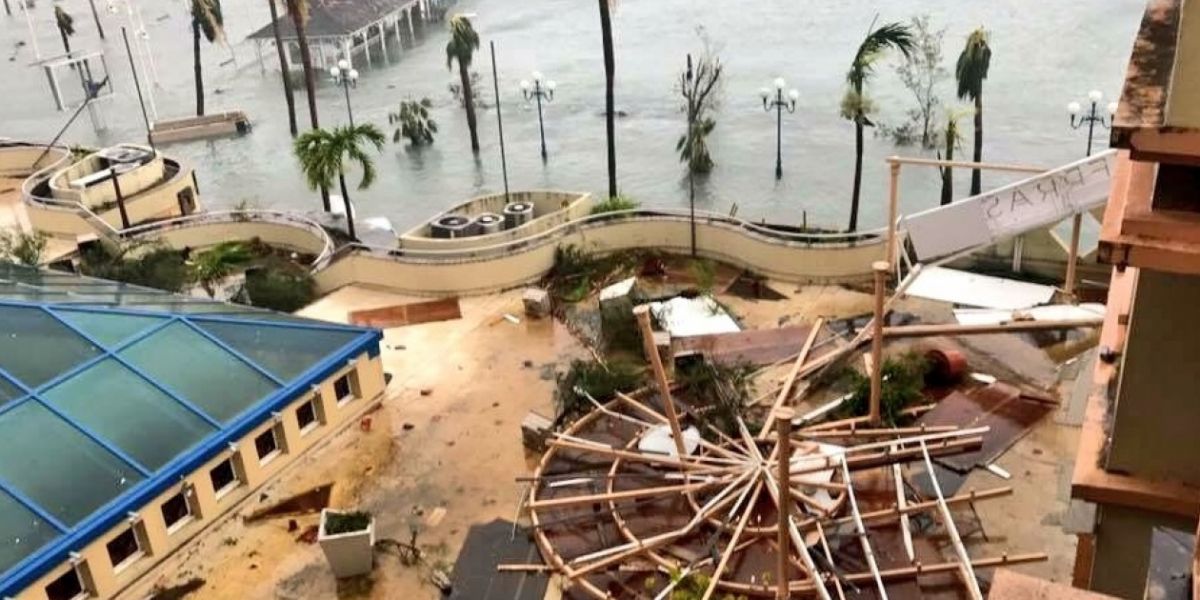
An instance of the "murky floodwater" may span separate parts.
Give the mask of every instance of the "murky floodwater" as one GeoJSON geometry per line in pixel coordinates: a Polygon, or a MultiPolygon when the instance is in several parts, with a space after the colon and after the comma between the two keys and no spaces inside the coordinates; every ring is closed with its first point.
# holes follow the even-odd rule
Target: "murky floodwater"
{"type": "MultiPolygon", "coordinates": [[[[621,0],[615,12],[618,109],[627,114],[617,124],[619,182],[622,190],[650,207],[686,207],[686,179],[673,147],[684,126],[674,83],[687,53],[703,49],[696,29],[702,26],[726,65],[723,97],[711,143],[717,167],[698,187],[698,207],[725,212],[737,203],[740,216],[789,223],[845,227],[853,165],[853,127],[837,115],[846,67],[873,18],[898,21],[923,12],[948,29],[944,51],[948,70],[970,30],[981,24],[991,29],[994,58],[985,91],[985,160],[1053,166],[1083,155],[1084,134],[1069,127],[1064,105],[1096,87],[1109,98],[1117,95],[1144,0],[1010,0],[1003,2],[964,2],[960,0],[621,0]],[[773,180],[775,115],[763,112],[757,91],[779,75],[802,93],[798,111],[784,115],[784,180],[773,180]]],[[[487,40],[497,44],[511,188],[571,188],[603,194],[606,190],[603,71],[597,8],[593,0],[466,0],[451,10],[472,13],[485,44],[475,63],[491,96],[487,40]],[[517,83],[535,69],[558,82],[557,96],[545,109],[550,158],[544,165],[539,154],[536,111],[525,106],[517,83]]],[[[447,87],[457,76],[446,68],[444,24],[430,23],[400,50],[391,43],[389,62],[368,67],[359,56],[360,83],[352,93],[356,120],[387,126],[387,114],[401,99],[431,97],[440,132],[433,146],[416,150],[389,143],[378,157],[380,178],[370,190],[353,193],[360,218],[384,215],[401,229],[469,196],[503,189],[494,111],[480,112],[482,152],[472,158],[463,111],[455,106],[447,87]]],[[[265,0],[226,0],[226,21],[236,67],[228,49],[204,44],[209,112],[242,108],[254,119],[254,133],[241,139],[171,145],[168,151],[194,161],[208,206],[319,207],[319,198],[304,187],[291,153],[275,55],[267,53],[263,71],[247,35],[268,21],[265,0]]],[[[31,66],[33,50],[13,46],[29,36],[19,10],[13,17],[0,16],[0,136],[49,139],[68,115],[55,112],[43,74],[31,66]]],[[[191,38],[185,0],[140,0],[158,75],[154,99],[161,117],[182,116],[193,110],[191,38]]],[[[124,18],[103,13],[105,0],[97,0],[109,37],[104,47],[118,95],[103,108],[107,130],[97,134],[84,115],[64,138],[71,143],[103,143],[143,139],[144,133],[119,30],[124,18]]],[[[862,226],[880,225],[886,179],[883,157],[900,151],[885,140],[868,138],[862,226]]],[[[895,78],[890,61],[878,70],[870,91],[884,121],[897,121],[913,102],[895,78]]],[[[905,170],[903,210],[936,204],[938,184],[934,171],[905,170]]],[[[347,116],[341,90],[322,77],[318,98],[323,125],[342,123],[347,116]]],[[[61,50],[49,0],[38,0],[33,12],[43,55],[61,50]]],[[[75,48],[100,44],[85,0],[66,0],[62,3],[76,18],[75,48]]],[[[308,122],[302,91],[296,93],[302,124],[308,122]]],[[[941,96],[952,104],[952,79],[945,80],[941,96]]],[[[985,176],[985,186],[1006,181],[1001,176],[985,176]]],[[[965,190],[969,177],[959,174],[956,189],[965,190]]]]}

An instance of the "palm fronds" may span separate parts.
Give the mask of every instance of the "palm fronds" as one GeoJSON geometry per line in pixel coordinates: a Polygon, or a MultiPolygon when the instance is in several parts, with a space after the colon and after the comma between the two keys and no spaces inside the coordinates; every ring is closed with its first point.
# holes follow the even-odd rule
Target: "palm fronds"
{"type": "Polygon", "coordinates": [[[964,48],[957,61],[956,70],[957,94],[960,99],[967,99],[974,100],[982,94],[983,81],[987,78],[992,53],[988,43],[987,32],[981,27],[970,34],[964,48]]]}
{"type": "Polygon", "coordinates": [[[450,19],[449,25],[450,33],[450,39],[446,47],[447,69],[452,68],[453,61],[457,60],[462,66],[470,66],[474,51],[480,47],[480,40],[469,19],[462,15],[456,15],[450,19]]]}
{"type": "Polygon", "coordinates": [[[192,0],[191,12],[193,20],[197,23],[205,38],[209,43],[224,42],[225,37],[223,16],[219,0],[192,0]]]}
{"type": "Polygon", "coordinates": [[[74,23],[74,18],[59,5],[54,5],[54,13],[57,27],[65,36],[71,36],[75,34],[74,23]]]}
{"type": "Polygon", "coordinates": [[[881,26],[870,33],[859,46],[851,66],[847,74],[847,81],[855,89],[861,91],[864,84],[874,72],[874,66],[884,51],[890,48],[899,50],[907,59],[915,49],[915,41],[909,27],[903,23],[893,22],[881,26]]]}

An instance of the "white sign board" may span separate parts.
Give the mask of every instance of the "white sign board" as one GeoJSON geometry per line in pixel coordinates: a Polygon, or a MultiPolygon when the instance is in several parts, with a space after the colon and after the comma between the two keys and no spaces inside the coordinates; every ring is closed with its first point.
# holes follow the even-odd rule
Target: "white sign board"
{"type": "Polygon", "coordinates": [[[901,226],[907,233],[919,262],[928,262],[976,247],[989,245],[1006,238],[1051,225],[1069,216],[1103,205],[1109,196],[1115,150],[1110,150],[989,192],[905,217],[901,226]]]}

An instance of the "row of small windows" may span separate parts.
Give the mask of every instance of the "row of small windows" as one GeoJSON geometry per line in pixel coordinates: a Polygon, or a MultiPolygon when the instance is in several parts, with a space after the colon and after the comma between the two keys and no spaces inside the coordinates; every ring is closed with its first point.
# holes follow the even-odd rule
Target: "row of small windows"
{"type": "MultiPolygon", "coordinates": [[[[145,555],[141,525],[133,522],[129,527],[106,544],[106,549],[114,571],[120,573],[145,555]]],[[[92,596],[85,583],[87,566],[80,563],[46,586],[45,591],[49,600],[79,600],[92,596]]],[[[169,536],[195,519],[191,487],[185,485],[181,491],[164,501],[160,509],[169,536]]],[[[235,464],[235,456],[230,456],[209,470],[209,479],[218,501],[243,483],[235,464]]],[[[255,450],[259,464],[265,464],[286,451],[281,442],[283,435],[281,425],[277,423],[253,438],[255,450]]],[[[301,436],[307,434],[323,424],[318,394],[293,409],[301,436]]],[[[356,397],[349,373],[334,380],[333,387],[338,406],[343,405],[356,397]]]]}

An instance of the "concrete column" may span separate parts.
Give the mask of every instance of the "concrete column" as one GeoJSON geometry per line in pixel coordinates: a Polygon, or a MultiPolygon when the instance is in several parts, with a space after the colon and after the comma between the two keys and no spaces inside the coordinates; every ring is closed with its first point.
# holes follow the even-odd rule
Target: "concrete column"
{"type": "Polygon", "coordinates": [[[362,45],[368,67],[371,67],[372,65],[371,55],[369,45],[369,29],[364,31],[362,38],[362,45]]]}
{"type": "Polygon", "coordinates": [[[331,65],[327,59],[324,41],[317,44],[319,58],[321,63],[321,69],[327,71],[331,65]]]}
{"type": "Polygon", "coordinates": [[[219,461],[212,461],[197,471],[189,480],[192,484],[193,495],[192,499],[192,509],[197,519],[210,519],[218,515],[220,511],[213,487],[208,473],[219,461]]]}
{"type": "Polygon", "coordinates": [[[343,57],[348,61],[352,63],[353,59],[352,54],[352,38],[343,38],[342,45],[342,49],[343,57]]]}
{"type": "Polygon", "coordinates": [[[405,13],[410,36],[415,39],[415,34],[412,15],[412,7],[410,6],[405,13]]]}
{"type": "Polygon", "coordinates": [[[403,50],[403,43],[401,35],[400,24],[401,13],[398,13],[393,19],[393,23],[394,33],[398,49],[403,50]]]}
{"type": "Polygon", "coordinates": [[[149,555],[156,557],[162,557],[171,551],[171,545],[165,522],[162,515],[161,505],[163,500],[173,495],[178,489],[173,489],[170,493],[153,501],[142,508],[139,513],[143,536],[142,541],[144,551],[149,555]]]}

